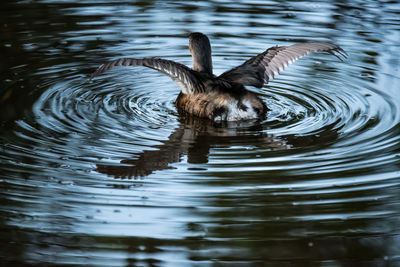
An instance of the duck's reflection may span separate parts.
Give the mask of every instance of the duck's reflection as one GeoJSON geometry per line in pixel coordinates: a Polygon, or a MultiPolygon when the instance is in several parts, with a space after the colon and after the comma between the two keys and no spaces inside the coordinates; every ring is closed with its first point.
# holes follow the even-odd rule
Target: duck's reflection
{"type": "Polygon", "coordinates": [[[331,125],[320,131],[318,135],[308,136],[302,136],[290,135],[282,137],[278,137],[271,135],[265,133],[261,124],[255,121],[249,122],[232,122],[216,123],[209,120],[197,118],[190,116],[180,116],[180,124],[162,145],[154,146],[155,150],[145,151],[138,155],[132,158],[122,160],[120,165],[113,165],[97,164],[97,171],[118,178],[127,178],[148,176],[155,171],[174,168],[169,165],[180,161],[183,155],[187,155],[187,161],[194,164],[207,163],[209,155],[210,148],[216,147],[237,145],[250,146],[256,147],[260,149],[277,150],[285,150],[295,147],[309,146],[318,143],[325,143],[335,140],[338,134],[335,125],[331,125]]]}

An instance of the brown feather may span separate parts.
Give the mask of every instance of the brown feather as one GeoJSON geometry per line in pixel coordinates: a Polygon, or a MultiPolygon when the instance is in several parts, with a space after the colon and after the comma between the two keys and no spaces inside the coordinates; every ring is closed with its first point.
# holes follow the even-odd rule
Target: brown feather
{"type": "Polygon", "coordinates": [[[242,64],[230,70],[223,73],[219,77],[226,80],[260,88],[266,83],[271,80],[290,64],[302,57],[312,52],[328,52],[341,59],[339,56],[346,57],[346,53],[338,46],[334,44],[320,42],[322,43],[300,43],[289,46],[284,46],[280,47],[278,46],[272,47],[260,54],[251,58],[242,64]]]}
{"type": "Polygon", "coordinates": [[[200,92],[204,92],[206,89],[203,83],[198,74],[188,67],[182,64],[178,63],[174,61],[157,58],[122,58],[115,60],[111,61],[102,65],[91,75],[91,79],[100,75],[107,71],[119,66],[144,66],[161,72],[165,74],[174,80],[180,87],[183,92],[188,94],[200,92]]]}

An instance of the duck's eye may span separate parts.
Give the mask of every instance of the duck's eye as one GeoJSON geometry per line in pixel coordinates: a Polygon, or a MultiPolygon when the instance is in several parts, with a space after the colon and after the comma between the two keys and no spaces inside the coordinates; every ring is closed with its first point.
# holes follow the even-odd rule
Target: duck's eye
{"type": "Polygon", "coordinates": [[[238,106],[238,108],[244,111],[247,111],[248,107],[246,106],[242,103],[241,102],[238,106]]]}

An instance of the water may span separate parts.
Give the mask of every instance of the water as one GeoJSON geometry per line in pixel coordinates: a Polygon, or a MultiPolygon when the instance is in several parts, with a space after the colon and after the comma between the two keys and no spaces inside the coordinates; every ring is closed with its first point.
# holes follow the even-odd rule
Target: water
{"type": "Polygon", "coordinates": [[[2,1],[0,12],[0,86],[0,213],[1,263],[5,265],[45,263],[63,265],[119,266],[243,264],[254,265],[265,263],[270,266],[400,266],[400,59],[400,5],[397,1],[295,2],[286,1],[212,2],[168,1],[72,1],[2,1]],[[313,54],[297,62],[262,89],[249,88],[260,96],[271,110],[264,121],[222,125],[179,115],[173,104],[180,90],[169,78],[146,68],[118,68],[89,83],[88,76],[103,62],[121,57],[148,57],[157,56],[191,65],[187,34],[192,31],[200,31],[209,35],[213,50],[214,73],[219,74],[274,45],[286,45],[303,41],[329,41],[340,45],[349,56],[345,63],[328,54],[313,54]]]}

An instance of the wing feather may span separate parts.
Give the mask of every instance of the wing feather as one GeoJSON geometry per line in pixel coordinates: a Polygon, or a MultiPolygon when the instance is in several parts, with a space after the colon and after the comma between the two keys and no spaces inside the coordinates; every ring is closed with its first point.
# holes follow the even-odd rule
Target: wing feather
{"type": "Polygon", "coordinates": [[[142,66],[150,68],[158,71],[168,76],[178,84],[184,94],[189,94],[203,92],[205,91],[205,87],[203,82],[193,70],[186,66],[182,64],[178,63],[174,61],[157,58],[144,58],[140,59],[134,58],[123,58],[115,60],[106,63],[102,65],[91,75],[90,80],[102,74],[107,71],[119,66],[142,66]]]}
{"type": "Polygon", "coordinates": [[[335,56],[341,60],[347,56],[343,49],[336,45],[331,43],[316,42],[314,43],[300,43],[289,46],[278,46],[272,47],[260,54],[251,58],[242,64],[230,70],[223,73],[219,77],[226,80],[260,88],[266,83],[271,80],[290,64],[312,52],[327,52],[335,56]]]}

